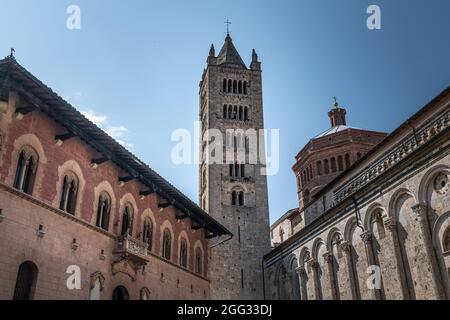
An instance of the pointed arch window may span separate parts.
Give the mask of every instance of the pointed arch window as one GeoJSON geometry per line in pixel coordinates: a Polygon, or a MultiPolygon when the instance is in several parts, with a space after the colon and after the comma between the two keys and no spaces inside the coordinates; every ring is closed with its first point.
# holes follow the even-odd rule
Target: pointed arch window
{"type": "Polygon", "coordinates": [[[78,192],[78,185],[79,185],[77,176],[72,172],[68,172],[64,177],[61,192],[60,206],[58,207],[62,210],[67,212],[71,214],[75,214],[77,194],[78,192]]]}
{"type": "Polygon", "coordinates": [[[14,182],[14,187],[26,193],[31,195],[33,189],[35,178],[36,173],[39,160],[38,156],[35,150],[29,146],[25,146],[20,152],[19,155],[14,182]]]}
{"type": "Polygon", "coordinates": [[[122,236],[127,235],[131,236],[132,234],[133,214],[133,207],[129,204],[127,204],[124,209],[122,216],[122,223],[121,234],[122,236]]]}
{"type": "Polygon", "coordinates": [[[34,263],[30,261],[26,261],[21,264],[18,271],[13,299],[14,300],[33,300],[37,281],[38,273],[38,268],[34,263]]]}
{"type": "Polygon", "coordinates": [[[153,224],[150,218],[146,217],[144,221],[142,233],[142,241],[148,245],[147,250],[150,251],[152,250],[153,229],[153,224]]]}
{"type": "Polygon", "coordinates": [[[163,233],[162,253],[163,258],[170,260],[171,256],[171,235],[170,230],[166,228],[163,233]]]}
{"type": "Polygon", "coordinates": [[[180,262],[179,262],[182,267],[187,268],[187,263],[188,259],[187,254],[187,242],[183,237],[180,242],[180,262]]]}
{"type": "Polygon", "coordinates": [[[105,192],[102,192],[99,197],[98,203],[97,212],[96,226],[105,230],[108,230],[111,204],[111,199],[109,195],[105,192]]]}
{"type": "Polygon", "coordinates": [[[197,247],[195,253],[195,268],[194,266],[195,273],[200,274],[202,274],[202,253],[201,249],[197,247]]]}

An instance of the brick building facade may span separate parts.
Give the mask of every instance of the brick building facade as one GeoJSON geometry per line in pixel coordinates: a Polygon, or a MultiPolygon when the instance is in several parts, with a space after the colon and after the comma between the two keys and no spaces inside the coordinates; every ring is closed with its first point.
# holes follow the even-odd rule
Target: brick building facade
{"type": "Polygon", "coordinates": [[[206,299],[210,297],[209,250],[208,240],[230,232],[150,168],[93,124],[25,69],[11,56],[0,62],[0,299],[206,299]],[[79,266],[82,288],[70,290],[66,281],[79,266]]]}

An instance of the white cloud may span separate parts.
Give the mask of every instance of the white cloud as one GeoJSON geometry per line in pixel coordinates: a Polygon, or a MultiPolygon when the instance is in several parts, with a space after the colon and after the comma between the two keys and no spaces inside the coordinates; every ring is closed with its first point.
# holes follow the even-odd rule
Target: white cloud
{"type": "Polygon", "coordinates": [[[110,124],[106,115],[97,115],[95,111],[91,109],[81,112],[84,116],[104,131],[119,143],[125,147],[132,148],[133,144],[128,141],[128,134],[129,130],[125,127],[121,125],[119,126],[114,126],[110,124]]]}

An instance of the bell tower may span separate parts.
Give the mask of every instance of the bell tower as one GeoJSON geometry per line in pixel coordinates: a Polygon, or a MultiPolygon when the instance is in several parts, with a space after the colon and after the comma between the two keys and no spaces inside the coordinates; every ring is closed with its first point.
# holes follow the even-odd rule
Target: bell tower
{"type": "Polygon", "coordinates": [[[261,73],[261,64],[254,49],[249,69],[237,51],[228,33],[217,57],[212,44],[207,61],[207,67],[204,71],[200,85],[200,115],[201,123],[200,142],[201,162],[199,171],[200,177],[199,197],[202,208],[233,233],[233,238],[211,248],[210,260],[211,298],[216,299],[263,299],[263,289],[262,258],[270,249],[270,236],[267,185],[267,179],[263,171],[264,167],[262,159],[251,161],[251,154],[258,154],[250,145],[264,146],[264,135],[259,132],[264,128],[261,73]],[[206,161],[208,150],[211,140],[203,138],[211,130],[220,132],[223,138],[223,162],[213,163],[206,161]],[[258,133],[252,137],[248,136],[251,132],[258,133]],[[257,143],[253,143],[253,137],[257,137],[257,143]]]}

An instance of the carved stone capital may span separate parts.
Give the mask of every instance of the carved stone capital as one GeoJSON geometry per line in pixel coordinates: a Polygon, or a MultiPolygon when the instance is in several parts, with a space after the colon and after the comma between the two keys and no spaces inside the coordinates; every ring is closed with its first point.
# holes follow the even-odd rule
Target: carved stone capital
{"type": "Polygon", "coordinates": [[[308,263],[312,268],[317,269],[319,266],[319,264],[317,260],[316,259],[312,259],[308,261],[308,263]]]}
{"type": "Polygon", "coordinates": [[[345,241],[343,241],[340,245],[341,250],[344,252],[351,252],[351,244],[349,242],[345,241]]]}
{"type": "Polygon", "coordinates": [[[306,274],[306,268],[303,266],[298,266],[300,267],[296,268],[296,271],[299,276],[304,276],[302,275],[306,274]]]}
{"type": "Polygon", "coordinates": [[[411,207],[412,210],[414,214],[419,220],[426,219],[427,212],[428,206],[424,204],[420,203],[417,204],[411,207]]]}
{"type": "Polygon", "coordinates": [[[372,241],[373,237],[373,233],[370,231],[366,231],[361,234],[362,241],[366,244],[370,243],[372,241]]]}
{"type": "Polygon", "coordinates": [[[387,219],[386,217],[384,224],[387,230],[392,231],[396,230],[397,224],[397,220],[393,217],[388,217],[387,219]]]}
{"type": "Polygon", "coordinates": [[[329,252],[327,252],[323,254],[323,257],[327,263],[333,262],[332,261],[333,255],[329,252]]]}

